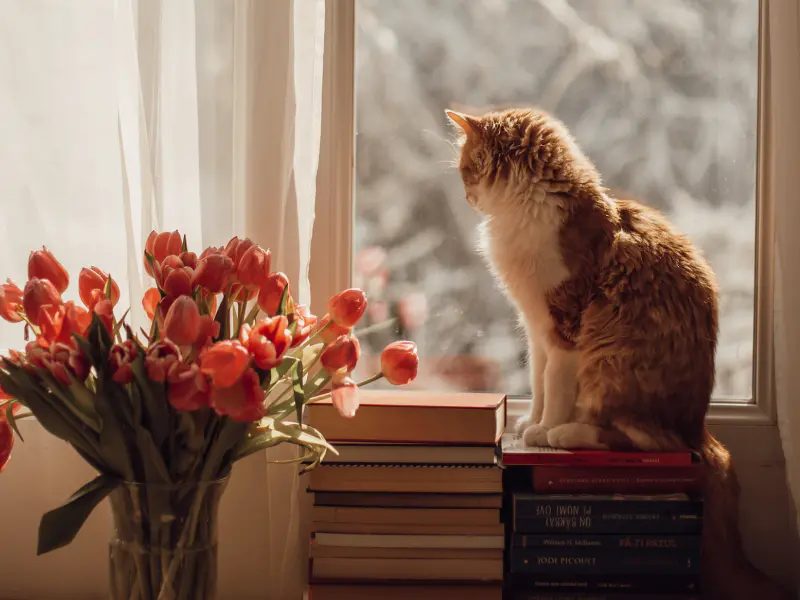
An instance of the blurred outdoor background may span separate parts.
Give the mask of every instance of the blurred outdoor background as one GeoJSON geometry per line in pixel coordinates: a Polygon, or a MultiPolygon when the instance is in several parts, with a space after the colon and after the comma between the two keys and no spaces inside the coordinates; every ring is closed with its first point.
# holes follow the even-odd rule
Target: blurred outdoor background
{"type": "Polygon", "coordinates": [[[564,120],[616,195],[633,197],[660,209],[703,250],[716,272],[721,290],[721,333],[717,359],[717,396],[744,399],[751,397],[753,340],[757,88],[758,74],[758,0],[448,0],[357,0],[357,166],[354,283],[364,286],[371,300],[368,324],[395,318],[394,326],[362,337],[365,355],[400,336],[418,342],[425,370],[420,387],[530,394],[525,344],[515,316],[475,251],[477,216],[466,202],[458,171],[451,166],[455,154],[444,108],[479,111],[495,105],[540,106],[564,120]]]}

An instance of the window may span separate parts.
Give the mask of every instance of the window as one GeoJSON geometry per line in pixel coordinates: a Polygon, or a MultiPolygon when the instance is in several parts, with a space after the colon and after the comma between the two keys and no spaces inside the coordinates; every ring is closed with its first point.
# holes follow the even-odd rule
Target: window
{"type": "Polygon", "coordinates": [[[458,171],[449,167],[454,155],[444,109],[455,105],[478,110],[500,104],[538,105],[564,120],[616,196],[633,197],[659,209],[700,247],[714,267],[720,287],[721,327],[717,359],[717,401],[753,402],[756,297],[757,139],[759,83],[759,0],[654,2],[630,0],[421,0],[411,3],[356,0],[356,129],[357,135],[353,277],[371,295],[371,322],[396,317],[396,325],[362,338],[366,353],[399,336],[417,341],[425,368],[419,386],[530,394],[525,344],[511,308],[497,289],[483,261],[474,251],[477,216],[465,200],[458,171]]]}

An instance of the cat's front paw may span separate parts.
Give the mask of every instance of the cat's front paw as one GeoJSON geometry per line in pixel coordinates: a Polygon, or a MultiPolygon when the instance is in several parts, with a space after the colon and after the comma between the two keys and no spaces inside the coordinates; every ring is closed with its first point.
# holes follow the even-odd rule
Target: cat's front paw
{"type": "Polygon", "coordinates": [[[533,424],[526,428],[523,435],[523,440],[527,446],[534,446],[545,447],[549,446],[548,439],[548,429],[538,424],[533,424]]]}
{"type": "Polygon", "coordinates": [[[529,413],[524,416],[518,419],[515,424],[515,430],[517,434],[521,435],[532,425],[536,423],[532,415],[529,413]]]}

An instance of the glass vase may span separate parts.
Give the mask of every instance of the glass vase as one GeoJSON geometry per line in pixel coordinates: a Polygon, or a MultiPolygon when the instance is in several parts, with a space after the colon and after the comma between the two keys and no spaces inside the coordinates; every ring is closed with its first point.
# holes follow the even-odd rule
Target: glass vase
{"type": "Polygon", "coordinates": [[[123,483],[110,496],[115,532],[110,544],[110,600],[214,600],[216,596],[217,572],[217,524],[219,503],[227,483],[227,479],[212,482],[165,484],[123,483]]]}

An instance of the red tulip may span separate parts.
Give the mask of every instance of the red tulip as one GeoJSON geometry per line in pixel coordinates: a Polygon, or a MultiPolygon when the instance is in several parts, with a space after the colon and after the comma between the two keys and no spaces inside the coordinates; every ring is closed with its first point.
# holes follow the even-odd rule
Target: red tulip
{"type": "Polygon", "coordinates": [[[208,345],[219,335],[220,329],[220,323],[215,320],[211,315],[202,315],[200,318],[200,323],[199,334],[194,345],[196,351],[199,351],[203,349],[208,345]]]}
{"type": "Polygon", "coordinates": [[[367,304],[367,300],[366,295],[363,290],[356,288],[352,288],[343,291],[330,298],[327,308],[332,320],[339,325],[345,327],[353,327],[360,319],[366,310],[367,304]]]}
{"type": "Polygon", "coordinates": [[[292,336],[288,327],[288,318],[282,315],[272,318],[267,318],[259,322],[252,328],[246,325],[242,327],[240,334],[240,342],[253,357],[255,365],[261,369],[271,369],[281,364],[285,351],[291,346],[292,336]]]}
{"type": "Polygon", "coordinates": [[[209,405],[211,391],[206,378],[200,371],[197,364],[191,364],[179,363],[169,376],[168,402],[178,411],[195,411],[209,405]]]}
{"type": "Polygon", "coordinates": [[[6,392],[5,392],[3,388],[1,386],[0,388],[0,401],[8,400],[12,398],[13,397],[6,392]]]}
{"type": "Polygon", "coordinates": [[[147,350],[145,358],[145,365],[149,379],[153,381],[160,382],[166,381],[168,374],[178,363],[182,362],[182,357],[179,348],[172,342],[168,340],[163,340],[153,345],[147,350]]]}
{"type": "Polygon", "coordinates": [[[46,342],[48,346],[53,343],[57,342],[72,346],[76,346],[72,334],[85,338],[92,321],[91,313],[74,302],[70,301],[62,305],[48,305],[43,307],[40,313],[41,342],[46,342]]]}
{"type": "Polygon", "coordinates": [[[56,290],[61,294],[68,288],[69,282],[69,275],[65,268],[58,261],[50,251],[43,247],[42,251],[35,251],[30,253],[28,264],[28,276],[30,280],[35,278],[48,280],[52,283],[56,290]]]}
{"type": "Polygon", "coordinates": [[[195,302],[191,297],[183,295],[177,298],[172,304],[167,312],[164,324],[164,330],[166,337],[175,343],[179,346],[193,344],[198,338],[200,331],[200,315],[199,310],[195,302]]]}
{"type": "Polygon", "coordinates": [[[409,341],[400,341],[389,344],[384,350],[381,355],[381,370],[387,381],[394,385],[404,385],[414,380],[417,376],[419,361],[416,344],[409,341]]]}
{"type": "Polygon", "coordinates": [[[320,357],[320,361],[323,368],[330,373],[349,373],[354,369],[360,356],[360,345],[356,337],[348,334],[338,338],[324,349],[320,357]]]}
{"type": "Polygon", "coordinates": [[[202,260],[208,256],[214,254],[223,254],[225,247],[214,247],[212,246],[205,249],[199,256],[198,261],[202,260]]]}
{"type": "Polygon", "coordinates": [[[113,334],[114,322],[113,307],[110,300],[104,299],[97,303],[94,308],[94,314],[97,315],[100,320],[104,325],[109,334],[113,334]]]}
{"type": "Polygon", "coordinates": [[[122,343],[114,345],[111,349],[109,355],[109,366],[113,381],[120,384],[126,384],[134,381],[134,374],[132,368],[132,364],[138,356],[139,350],[137,344],[132,340],[128,340],[122,343]]]}
{"type": "Polygon", "coordinates": [[[295,324],[295,329],[293,334],[291,348],[296,347],[303,343],[309,336],[317,322],[317,317],[311,313],[306,305],[297,305],[292,316],[295,324]]]}
{"type": "Polygon", "coordinates": [[[318,325],[318,329],[321,331],[320,336],[325,343],[330,343],[332,342],[341,336],[349,334],[353,329],[349,327],[343,327],[332,321],[331,320],[330,315],[325,315],[318,325]]]}
{"type": "Polygon", "coordinates": [[[89,373],[89,364],[83,354],[71,347],[60,343],[51,344],[49,351],[44,350],[42,354],[38,358],[41,364],[61,383],[68,386],[72,383],[70,374],[79,381],[84,381],[89,373]]]}
{"type": "Polygon", "coordinates": [[[3,415],[0,419],[0,473],[4,470],[9,460],[14,443],[14,433],[12,428],[3,415]]]}
{"type": "MultiPolygon", "coordinates": [[[[100,301],[106,298],[105,290],[109,275],[97,267],[93,266],[81,270],[79,276],[79,294],[81,299],[85,306],[91,309],[100,301]]],[[[114,306],[118,303],[120,296],[120,291],[116,282],[112,277],[111,284],[111,301],[114,306]]]]}
{"type": "Polygon", "coordinates": [[[224,340],[213,345],[204,350],[200,357],[200,371],[210,377],[215,387],[229,387],[235,384],[250,365],[251,358],[247,350],[239,341],[231,340],[224,340]]]}
{"type": "Polygon", "coordinates": [[[235,267],[232,259],[227,256],[220,254],[209,254],[204,258],[200,259],[192,280],[192,286],[200,286],[212,293],[218,293],[223,292],[228,285],[232,282],[235,271],[235,267]]]}
{"type": "Polygon", "coordinates": [[[192,282],[194,272],[187,267],[170,270],[163,280],[162,289],[167,297],[173,299],[183,295],[191,295],[193,287],[192,282]]]}
{"type": "Polygon", "coordinates": [[[42,307],[50,305],[57,306],[63,303],[60,294],[52,282],[48,279],[32,278],[27,282],[24,290],[22,303],[26,314],[28,318],[34,325],[38,325],[40,320],[40,314],[42,307]]]}
{"type": "Polygon", "coordinates": [[[240,282],[245,286],[255,287],[260,289],[266,285],[270,273],[271,259],[271,254],[269,249],[265,250],[256,245],[251,245],[241,256],[237,263],[237,275],[240,282]]]}
{"type": "Polygon", "coordinates": [[[23,293],[21,289],[9,279],[5,284],[0,285],[0,317],[10,322],[20,322],[23,318],[18,314],[22,308],[22,303],[23,293]]]}
{"type": "Polygon", "coordinates": [[[240,422],[251,422],[260,420],[266,413],[265,400],[265,393],[260,384],[258,374],[252,369],[247,369],[233,385],[225,387],[212,387],[210,403],[217,414],[226,415],[232,420],[240,422]]]}
{"type": "MultiPolygon", "coordinates": [[[[159,233],[152,231],[149,235],[145,243],[145,253],[151,257],[155,263],[161,264],[167,256],[174,255],[179,255],[182,251],[182,237],[177,230],[173,232],[165,232],[159,233]]],[[[144,261],[145,271],[154,278],[155,274],[146,255],[144,261]]]]}
{"type": "Polygon", "coordinates": [[[155,316],[156,310],[158,305],[161,300],[161,294],[157,288],[150,288],[145,293],[142,302],[143,307],[149,319],[153,320],[155,316]]]}
{"type": "Polygon", "coordinates": [[[222,253],[232,259],[236,268],[238,269],[243,256],[255,244],[248,238],[241,240],[237,237],[233,237],[227,244],[222,253]]]}
{"type": "Polygon", "coordinates": [[[354,417],[359,406],[359,390],[356,384],[350,377],[346,376],[339,377],[334,376],[332,384],[332,402],[334,406],[343,417],[348,418],[354,417]]]}
{"type": "Polygon", "coordinates": [[[291,289],[288,277],[283,272],[277,272],[269,275],[265,283],[261,288],[258,298],[258,305],[263,312],[270,316],[274,316],[279,312],[281,300],[284,294],[284,290],[288,288],[288,294],[291,294],[291,289]]]}
{"type": "Polygon", "coordinates": [[[186,251],[188,252],[182,252],[179,257],[185,267],[187,267],[193,270],[197,267],[198,261],[198,256],[193,252],[186,251]]]}

